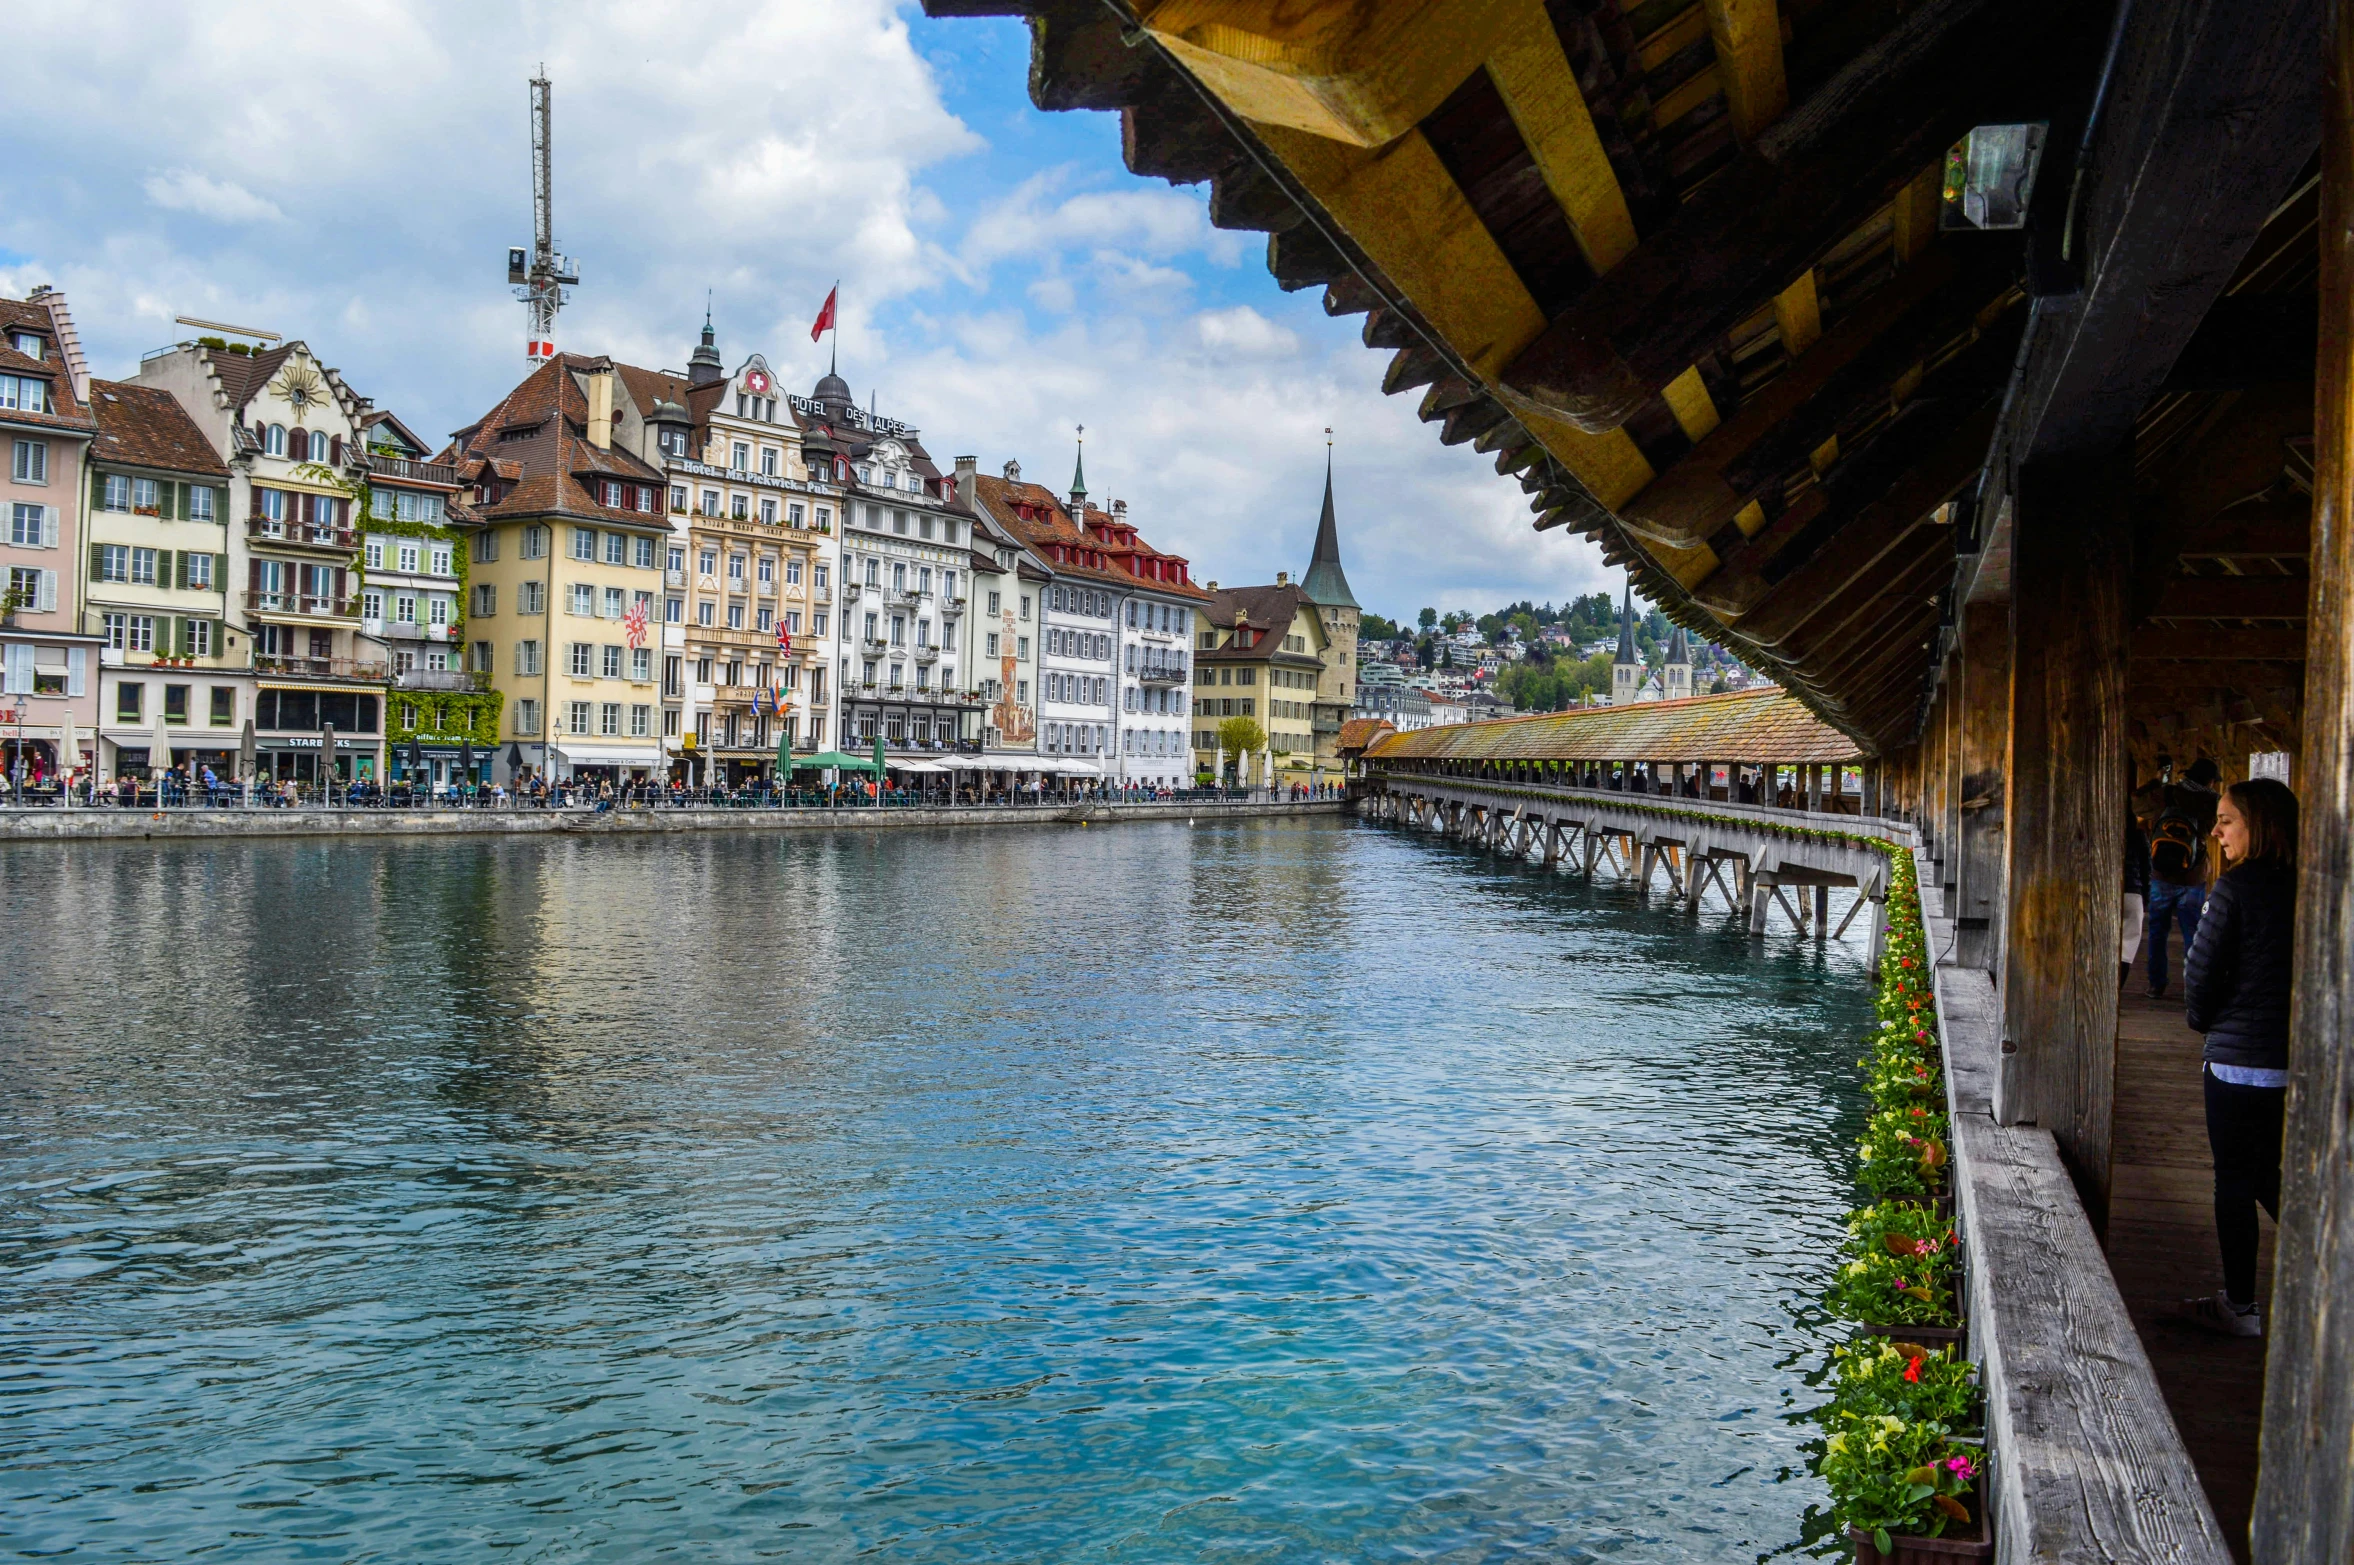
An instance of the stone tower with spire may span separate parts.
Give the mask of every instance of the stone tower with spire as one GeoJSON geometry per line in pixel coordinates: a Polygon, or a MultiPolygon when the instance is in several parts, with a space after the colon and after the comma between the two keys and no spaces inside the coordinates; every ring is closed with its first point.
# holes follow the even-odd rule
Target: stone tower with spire
{"type": "Polygon", "coordinates": [[[706,319],[702,329],[699,343],[692,351],[689,362],[688,382],[692,386],[699,386],[724,379],[727,373],[715,344],[715,335],[708,307],[706,319]]]}
{"type": "Polygon", "coordinates": [[[1612,706],[1631,705],[1639,701],[1644,670],[1637,650],[1632,628],[1631,583],[1627,590],[1622,608],[1621,633],[1612,671],[1612,706]]]}
{"type": "Polygon", "coordinates": [[[1674,630],[1667,648],[1662,674],[1663,698],[1670,701],[1685,699],[1693,694],[1693,668],[1688,639],[1682,627],[1678,626],[1674,630]]]}
{"type": "Polygon", "coordinates": [[[1327,643],[1314,706],[1316,767],[1320,770],[1340,770],[1339,728],[1354,705],[1361,605],[1353,596],[1340,560],[1334,499],[1331,448],[1328,441],[1328,462],[1320,519],[1309,566],[1300,587],[1317,612],[1327,643]]]}

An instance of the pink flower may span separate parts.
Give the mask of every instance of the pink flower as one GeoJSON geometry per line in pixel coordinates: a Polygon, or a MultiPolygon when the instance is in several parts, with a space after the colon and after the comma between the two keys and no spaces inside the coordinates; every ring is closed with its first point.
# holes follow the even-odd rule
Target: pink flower
{"type": "Polygon", "coordinates": [[[1946,1465],[1949,1470],[1965,1478],[1975,1477],[1975,1469],[1968,1457],[1958,1455],[1949,1459],[1946,1465]]]}

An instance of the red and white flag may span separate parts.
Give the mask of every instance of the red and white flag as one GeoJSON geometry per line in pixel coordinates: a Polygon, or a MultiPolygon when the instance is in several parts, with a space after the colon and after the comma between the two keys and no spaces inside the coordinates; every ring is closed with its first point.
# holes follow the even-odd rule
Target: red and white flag
{"type": "Polygon", "coordinates": [[[624,615],[622,622],[627,643],[633,650],[644,647],[648,634],[648,614],[650,597],[639,596],[624,615]]]}
{"type": "Polygon", "coordinates": [[[792,650],[792,638],[785,622],[780,618],[776,625],[777,642],[781,652],[789,655],[792,650]]]}
{"type": "Polygon", "coordinates": [[[811,328],[810,336],[814,343],[827,330],[835,327],[838,283],[829,293],[811,328]]]}

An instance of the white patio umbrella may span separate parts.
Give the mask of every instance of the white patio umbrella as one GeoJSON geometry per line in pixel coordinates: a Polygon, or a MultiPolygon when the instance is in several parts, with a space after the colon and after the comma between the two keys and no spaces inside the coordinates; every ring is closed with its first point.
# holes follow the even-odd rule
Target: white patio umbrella
{"type": "Polygon", "coordinates": [[[61,789],[60,798],[70,805],[72,801],[70,780],[72,771],[79,761],[78,737],[70,710],[61,717],[58,742],[57,767],[61,789]]]}
{"type": "Polygon", "coordinates": [[[171,741],[160,702],[155,714],[155,727],[149,762],[150,780],[158,788],[158,803],[161,803],[161,779],[172,763],[171,741]]]}

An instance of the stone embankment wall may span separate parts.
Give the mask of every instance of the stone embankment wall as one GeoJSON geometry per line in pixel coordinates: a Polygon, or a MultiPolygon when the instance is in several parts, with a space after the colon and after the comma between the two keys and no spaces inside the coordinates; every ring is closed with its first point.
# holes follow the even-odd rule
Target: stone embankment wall
{"type": "Polygon", "coordinates": [[[1343,800],[1295,803],[1116,803],[1087,805],[861,809],[640,809],[608,811],[480,810],[176,809],[161,811],[90,808],[0,809],[0,842],[241,837],[369,837],[556,834],[588,835],[718,831],[822,831],[1282,817],[1343,814],[1354,807],[1343,800]]]}

